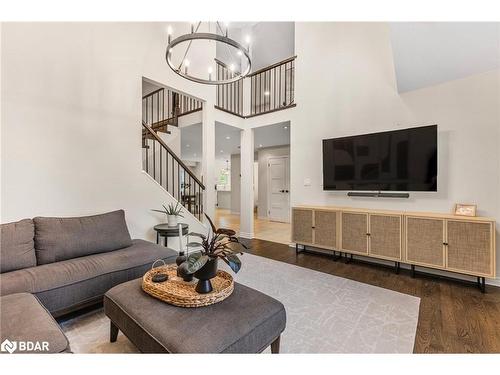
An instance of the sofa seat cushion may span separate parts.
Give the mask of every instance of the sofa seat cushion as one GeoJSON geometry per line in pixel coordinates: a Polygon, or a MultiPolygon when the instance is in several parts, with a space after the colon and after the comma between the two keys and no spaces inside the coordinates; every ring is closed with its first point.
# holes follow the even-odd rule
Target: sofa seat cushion
{"type": "Polygon", "coordinates": [[[13,353],[61,353],[70,351],[69,342],[57,323],[46,309],[41,305],[36,297],[27,293],[19,293],[0,297],[1,312],[0,319],[0,342],[8,340],[16,343],[16,349],[13,353]],[[28,350],[22,350],[20,341],[24,342],[29,341],[33,343],[39,343],[39,346],[24,347],[28,350]]]}
{"type": "Polygon", "coordinates": [[[2,224],[0,226],[0,273],[2,273],[36,266],[36,261],[34,245],[34,222],[30,219],[25,219],[17,222],[2,224]]]}
{"type": "Polygon", "coordinates": [[[173,250],[142,240],[133,240],[132,246],[111,252],[92,255],[63,261],[6,273],[0,275],[0,295],[24,292],[33,293],[39,293],[73,284],[107,274],[145,265],[151,265],[155,260],[169,258],[174,259],[177,253],[173,250]]]}
{"type": "Polygon", "coordinates": [[[37,217],[33,218],[35,225],[35,244],[37,263],[39,265],[61,261],[103,252],[107,252],[127,247],[133,244],[127,227],[123,209],[105,214],[90,216],[66,218],[44,217],[37,217]]]}

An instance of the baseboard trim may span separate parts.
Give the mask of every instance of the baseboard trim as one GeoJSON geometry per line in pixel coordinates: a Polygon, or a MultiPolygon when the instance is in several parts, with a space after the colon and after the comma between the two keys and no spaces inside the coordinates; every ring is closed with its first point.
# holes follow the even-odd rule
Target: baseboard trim
{"type": "Polygon", "coordinates": [[[246,239],[253,239],[254,237],[254,233],[244,232],[240,232],[238,236],[246,239]]]}

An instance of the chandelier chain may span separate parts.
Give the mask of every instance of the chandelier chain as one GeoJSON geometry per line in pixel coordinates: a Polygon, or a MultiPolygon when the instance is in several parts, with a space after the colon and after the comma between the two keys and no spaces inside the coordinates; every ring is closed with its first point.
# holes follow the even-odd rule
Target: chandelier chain
{"type": "MultiPolygon", "coordinates": [[[[178,70],[180,70],[182,66],[183,62],[184,63],[190,48],[192,43],[192,39],[191,41],[189,41],[189,42],[183,57],[178,67],[178,70]]],[[[196,33],[198,30],[201,24],[201,21],[199,21],[197,26],[194,32],[196,33]]]]}

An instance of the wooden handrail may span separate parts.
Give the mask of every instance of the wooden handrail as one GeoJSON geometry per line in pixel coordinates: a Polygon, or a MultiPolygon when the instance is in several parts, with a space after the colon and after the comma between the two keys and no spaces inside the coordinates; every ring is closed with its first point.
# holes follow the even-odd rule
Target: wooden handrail
{"type": "Polygon", "coordinates": [[[164,88],[160,88],[142,97],[142,99],[144,99],[157,93],[163,90],[164,90],[164,88]]]}
{"type": "Polygon", "coordinates": [[[142,122],[143,127],[152,135],[155,140],[159,142],[162,147],[164,147],[174,160],[176,160],[178,163],[189,175],[203,190],[205,190],[205,186],[204,185],[194,174],[182,161],[166,144],[157,134],[153,129],[144,122],[142,122]]]}
{"type": "Polygon", "coordinates": [[[296,59],[297,56],[296,55],[283,60],[266,67],[260,69],[247,75],[247,77],[250,77],[264,72],[285,64],[296,59]]]}

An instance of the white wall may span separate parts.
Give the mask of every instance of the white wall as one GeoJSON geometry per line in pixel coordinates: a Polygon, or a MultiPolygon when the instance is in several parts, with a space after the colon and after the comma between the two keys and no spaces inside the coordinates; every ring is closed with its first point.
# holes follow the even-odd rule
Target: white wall
{"type": "Polygon", "coordinates": [[[254,161],[254,177],[253,175],[254,183],[253,189],[254,193],[254,210],[256,210],[258,206],[258,189],[259,175],[258,177],[259,171],[259,165],[257,160],[255,163],[254,161]]]}
{"type": "Polygon", "coordinates": [[[239,154],[232,154],[231,157],[231,214],[239,214],[240,212],[241,183],[241,158],[239,154]]]}
{"type": "Polygon", "coordinates": [[[253,71],[263,68],[272,64],[283,60],[294,55],[294,32],[295,28],[293,22],[259,22],[251,28],[251,44],[252,66],[253,71]]]}
{"type": "MultiPolygon", "coordinates": [[[[2,25],[1,103],[2,107],[1,130],[2,223],[38,215],[55,216],[89,215],[124,207],[129,228],[133,237],[154,239],[152,226],[165,219],[149,210],[172,199],[142,171],[141,160],[141,85],[143,76],[193,95],[207,101],[206,108],[213,108],[215,91],[210,87],[193,83],[179,77],[168,68],[164,60],[165,40],[165,24],[159,23],[10,23],[2,25]]],[[[206,125],[213,128],[214,117],[210,113],[203,116],[206,125]]],[[[187,217],[193,230],[204,230],[194,219],[187,217]]],[[[211,160],[204,160],[204,170],[212,170],[211,160]]],[[[179,32],[183,25],[177,24],[174,28],[179,32]]],[[[206,49],[205,54],[216,52],[206,49]]]]}
{"type": "Polygon", "coordinates": [[[258,152],[258,176],[259,174],[258,183],[258,209],[257,213],[259,218],[264,218],[264,219],[268,217],[268,159],[271,157],[286,156],[290,155],[290,146],[285,146],[283,147],[277,147],[260,149],[258,152]]]}
{"type": "Polygon", "coordinates": [[[296,100],[298,104],[293,115],[291,131],[291,200],[293,204],[333,205],[438,212],[450,212],[455,202],[469,202],[478,204],[479,215],[493,217],[500,222],[500,147],[499,83],[500,75],[498,70],[399,95],[397,91],[388,26],[381,23],[296,23],[296,100]],[[438,193],[411,193],[411,199],[390,199],[348,198],[345,192],[323,192],[321,139],[429,124],[439,124],[439,166],[438,193]],[[305,179],[310,179],[310,186],[304,186],[305,179]]]}

